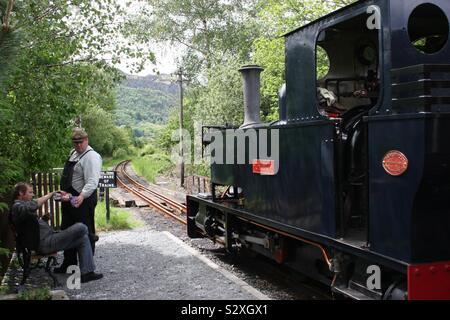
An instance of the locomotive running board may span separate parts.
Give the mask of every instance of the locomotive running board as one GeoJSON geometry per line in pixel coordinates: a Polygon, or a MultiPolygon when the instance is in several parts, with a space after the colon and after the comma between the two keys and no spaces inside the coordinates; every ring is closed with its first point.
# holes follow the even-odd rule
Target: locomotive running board
{"type": "Polygon", "coordinates": [[[351,299],[358,300],[376,300],[356,290],[349,288],[345,288],[333,287],[331,288],[332,292],[334,292],[340,294],[351,299]]]}

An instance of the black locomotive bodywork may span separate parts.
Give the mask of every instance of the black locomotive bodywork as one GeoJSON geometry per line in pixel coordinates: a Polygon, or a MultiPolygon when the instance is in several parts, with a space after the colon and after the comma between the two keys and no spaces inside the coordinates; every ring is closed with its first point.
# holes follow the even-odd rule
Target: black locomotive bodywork
{"type": "Polygon", "coordinates": [[[230,250],[239,247],[249,248],[271,257],[331,286],[333,291],[357,299],[450,299],[450,202],[446,200],[450,193],[450,2],[445,0],[374,0],[360,1],[286,34],[286,89],[280,100],[280,120],[272,124],[248,123],[233,132],[233,146],[225,142],[230,129],[221,129],[224,160],[211,164],[212,197],[188,196],[188,233],[190,237],[209,237],[224,244],[230,250]],[[318,80],[316,68],[319,46],[327,53],[330,63],[328,74],[318,80]],[[318,101],[318,86],[336,94],[335,106],[318,101]],[[240,137],[245,147],[245,161],[240,163],[236,157],[240,137]],[[231,149],[233,162],[226,164],[225,154],[231,149]],[[278,157],[268,156],[267,149],[277,150],[278,157]],[[257,144],[252,152],[251,138],[257,144]],[[269,143],[262,150],[261,140],[269,143]]]}

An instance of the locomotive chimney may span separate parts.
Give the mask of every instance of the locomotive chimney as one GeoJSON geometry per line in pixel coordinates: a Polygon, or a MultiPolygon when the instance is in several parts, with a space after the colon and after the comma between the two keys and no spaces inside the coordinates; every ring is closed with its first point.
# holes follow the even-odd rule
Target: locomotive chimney
{"type": "Polygon", "coordinates": [[[250,125],[260,123],[260,74],[264,69],[259,66],[255,65],[247,65],[239,69],[243,77],[244,104],[244,123],[241,127],[249,126],[250,125]]]}

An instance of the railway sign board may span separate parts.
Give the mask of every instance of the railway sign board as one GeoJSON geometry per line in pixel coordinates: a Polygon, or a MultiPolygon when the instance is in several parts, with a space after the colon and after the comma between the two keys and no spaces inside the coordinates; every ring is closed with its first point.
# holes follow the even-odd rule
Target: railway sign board
{"type": "Polygon", "coordinates": [[[110,213],[109,192],[109,188],[117,188],[117,172],[115,171],[101,171],[100,176],[98,187],[100,188],[104,188],[105,193],[106,205],[106,220],[108,224],[110,220],[110,213]]]}
{"type": "Polygon", "coordinates": [[[117,188],[117,172],[115,171],[101,171],[98,188],[99,187],[102,188],[117,188]]]}

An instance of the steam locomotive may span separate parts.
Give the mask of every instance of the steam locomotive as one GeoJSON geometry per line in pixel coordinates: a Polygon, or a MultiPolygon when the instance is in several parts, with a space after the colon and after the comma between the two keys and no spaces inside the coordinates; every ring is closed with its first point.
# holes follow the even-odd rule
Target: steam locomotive
{"type": "Polygon", "coordinates": [[[450,122],[450,0],[363,0],[338,10],[285,35],[286,82],[279,94],[279,120],[272,123],[260,123],[260,66],[247,66],[241,69],[244,81],[245,122],[240,128],[216,127],[204,128],[203,141],[213,160],[211,166],[211,193],[187,197],[188,235],[192,238],[207,237],[222,244],[230,251],[246,248],[267,256],[329,286],[334,293],[354,299],[450,299],[450,122]],[[329,72],[320,79],[317,75],[318,52],[325,52],[329,61],[329,72]],[[238,155],[243,144],[245,153],[238,155]]]}

